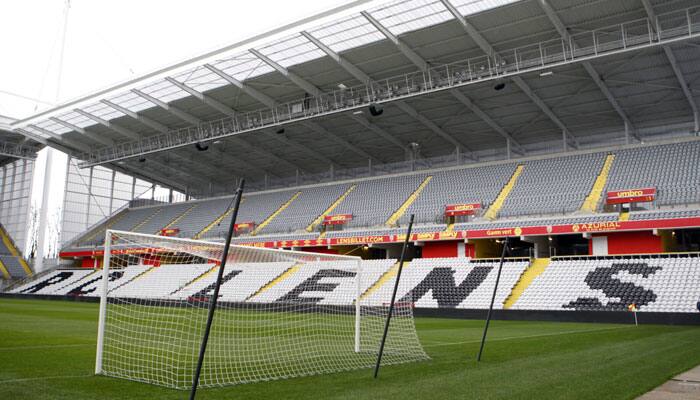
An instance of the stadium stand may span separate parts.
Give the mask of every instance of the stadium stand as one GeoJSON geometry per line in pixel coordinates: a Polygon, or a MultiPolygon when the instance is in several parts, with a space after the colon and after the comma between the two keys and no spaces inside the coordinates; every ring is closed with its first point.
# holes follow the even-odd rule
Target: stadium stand
{"type": "Polygon", "coordinates": [[[536,310],[605,311],[626,311],[628,306],[633,303],[642,311],[673,312],[693,312],[695,304],[700,295],[700,259],[696,256],[686,257],[666,256],[664,257],[640,257],[614,258],[554,259],[542,274],[536,278],[514,305],[512,309],[536,310]]]}
{"type": "Polygon", "coordinates": [[[675,205],[696,204],[700,203],[700,167],[700,142],[691,142],[687,143],[653,146],[622,150],[617,152],[617,156],[612,168],[606,190],[621,190],[634,188],[655,187],[657,191],[656,205],[675,205]]]}
{"type": "Polygon", "coordinates": [[[467,204],[478,203],[487,205],[493,202],[501,189],[509,179],[513,172],[516,164],[501,164],[493,166],[444,171],[433,174],[433,178],[422,194],[408,209],[405,214],[400,220],[404,224],[408,222],[408,215],[415,214],[415,221],[419,223],[429,223],[444,222],[444,209],[447,204],[467,204]]]}
{"type": "MultiPolygon", "coordinates": [[[[21,253],[16,247],[14,243],[2,225],[0,225],[0,269],[4,269],[9,276],[6,278],[15,279],[20,279],[28,277],[32,275],[32,270],[26,261],[22,258],[21,253]]],[[[0,277],[4,277],[4,274],[0,274],[0,277]]]]}
{"type": "Polygon", "coordinates": [[[500,211],[498,216],[509,217],[526,215],[551,214],[565,214],[578,210],[586,196],[589,192],[604,160],[604,154],[597,153],[533,161],[524,164],[523,171],[500,211]]]}
{"type": "Polygon", "coordinates": [[[267,233],[291,232],[305,228],[315,219],[328,208],[331,202],[338,198],[348,189],[349,185],[337,185],[314,187],[303,190],[300,196],[259,232],[262,234],[267,233]]]}
{"type": "MultiPolygon", "coordinates": [[[[667,312],[692,313],[700,293],[700,254],[614,257],[583,257],[577,258],[555,257],[539,267],[530,280],[526,274],[538,265],[525,259],[512,259],[505,263],[494,307],[521,310],[595,311],[625,311],[632,302],[643,312],[667,312]],[[518,294],[514,304],[504,307],[516,290],[518,294]]],[[[325,304],[338,304],[339,299],[348,299],[347,291],[356,291],[352,277],[335,275],[332,262],[319,262],[296,266],[291,262],[241,264],[227,270],[221,290],[222,299],[227,301],[276,302],[298,301],[325,304]],[[329,291],[314,291],[314,285],[320,281],[337,285],[329,291]]],[[[414,260],[405,264],[397,298],[402,302],[414,303],[417,308],[434,308],[482,309],[488,308],[496,276],[498,260],[471,260],[467,258],[427,258],[414,260]]],[[[158,267],[136,266],[113,271],[110,276],[110,293],[115,296],[129,298],[189,299],[209,295],[218,269],[212,264],[181,265],[173,264],[158,267]]],[[[84,270],[59,270],[10,290],[11,293],[95,297],[101,277],[98,271],[84,270]]],[[[369,305],[386,299],[392,290],[397,267],[396,259],[363,260],[362,295],[369,305]]]]}
{"type": "MultiPolygon", "coordinates": [[[[547,156],[520,162],[500,162],[435,171],[430,173],[420,172],[332,184],[323,184],[247,194],[242,201],[238,222],[255,222],[256,228],[251,234],[242,234],[235,241],[239,243],[269,237],[273,240],[305,240],[318,238],[323,214],[350,214],[354,217],[340,229],[324,232],[325,238],[372,234],[397,234],[391,226],[406,226],[409,214],[416,213],[416,232],[438,232],[446,230],[444,211],[446,205],[481,203],[482,213],[491,212],[498,218],[492,221],[477,214],[472,221],[456,223],[450,230],[489,229],[533,225],[541,226],[619,220],[618,213],[600,213],[605,191],[650,187],[657,188],[658,196],[654,203],[641,203],[640,207],[653,208],[647,212],[635,211],[623,217],[635,220],[693,217],[699,215],[700,187],[700,141],[658,145],[647,145],[610,152],[586,152],[582,154],[547,156]],[[508,183],[514,185],[507,191],[502,190],[508,183]],[[651,163],[647,161],[656,158],[662,161],[651,163]],[[515,180],[516,168],[522,168],[515,180]]],[[[93,246],[101,243],[106,228],[154,233],[166,226],[180,229],[179,236],[218,239],[224,236],[230,220],[231,196],[173,204],[132,208],[117,214],[79,239],[73,247],[93,246]]]]}

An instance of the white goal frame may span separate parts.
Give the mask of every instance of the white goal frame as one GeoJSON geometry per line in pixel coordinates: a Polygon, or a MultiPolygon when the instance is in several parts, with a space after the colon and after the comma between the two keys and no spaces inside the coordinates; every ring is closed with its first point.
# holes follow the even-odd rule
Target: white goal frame
{"type": "MultiPolygon", "coordinates": [[[[112,238],[113,234],[120,235],[137,236],[145,238],[173,241],[188,244],[225,246],[225,243],[171,237],[108,229],[105,234],[102,274],[101,284],[99,290],[100,296],[99,311],[97,344],[95,366],[95,374],[103,374],[103,356],[109,289],[110,264],[112,256],[112,238]]],[[[319,254],[318,258],[333,259],[346,262],[355,261],[357,270],[355,277],[355,310],[354,333],[354,351],[359,354],[361,350],[361,304],[360,300],[362,295],[362,258],[355,256],[328,254],[319,254]]],[[[255,251],[277,253],[292,254],[305,257],[313,257],[314,253],[288,250],[255,247],[255,251]]],[[[229,247],[235,249],[250,250],[251,246],[233,245],[229,247]]]]}

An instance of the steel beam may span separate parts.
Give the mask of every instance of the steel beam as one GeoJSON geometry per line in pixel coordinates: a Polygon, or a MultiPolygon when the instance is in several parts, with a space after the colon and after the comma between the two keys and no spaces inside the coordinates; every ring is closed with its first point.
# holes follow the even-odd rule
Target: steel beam
{"type": "MultiPolygon", "coordinates": [[[[585,61],[581,64],[592,79],[621,118],[625,127],[626,131],[632,130],[632,134],[636,137],[634,133],[635,128],[634,125],[611,92],[606,83],[601,79],[600,75],[595,69],[591,62],[585,61]]],[[[555,11],[551,6],[547,0],[538,0],[540,6],[543,10],[554,27],[562,38],[564,40],[575,45],[573,38],[569,33],[566,27],[555,11]]]]}
{"type": "MultiPolygon", "coordinates": [[[[697,104],[683,73],[678,64],[677,60],[673,51],[669,45],[664,45],[663,48],[665,54],[672,68],[678,82],[688,102],[693,114],[694,126],[695,133],[700,132],[700,116],[697,104]]],[[[652,30],[657,31],[658,18],[649,0],[641,0],[648,17],[653,22],[651,25],[652,30]]]]}
{"type": "Polygon", "coordinates": [[[212,72],[216,74],[225,80],[230,84],[235,86],[245,93],[252,97],[267,107],[274,108],[277,104],[275,100],[263,93],[247,84],[240,81],[234,77],[228,74],[224,71],[217,68],[209,64],[204,64],[203,66],[212,72]]]}
{"type": "Polygon", "coordinates": [[[332,59],[342,68],[363,84],[370,85],[372,82],[371,78],[365,73],[353,64],[349,62],[344,58],[306,31],[302,31],[301,34],[323,52],[332,59]]]}
{"type": "Polygon", "coordinates": [[[102,136],[70,123],[59,119],[55,117],[49,117],[50,120],[76,132],[94,141],[102,144],[106,146],[113,146],[116,144],[110,139],[102,136]]]}
{"type": "Polygon", "coordinates": [[[300,144],[289,139],[281,135],[265,130],[261,131],[267,136],[282,143],[288,147],[292,147],[299,151],[305,152],[312,157],[324,162],[325,163],[331,165],[338,166],[335,162],[328,158],[311,149],[307,146],[300,144]]]}
{"type": "Polygon", "coordinates": [[[549,118],[553,122],[570,138],[574,145],[573,147],[578,148],[578,141],[571,133],[566,126],[543,101],[520,76],[515,76],[512,80],[549,118]]]}
{"type": "Polygon", "coordinates": [[[32,160],[36,159],[36,149],[28,146],[24,146],[9,142],[0,141],[0,155],[19,159],[32,160]]]}
{"type": "MultiPolygon", "coordinates": [[[[364,11],[360,13],[381,33],[398,48],[400,52],[418,67],[422,72],[426,72],[429,67],[428,63],[419,55],[367,12],[364,11]]],[[[459,151],[464,150],[472,154],[472,158],[476,159],[471,151],[469,147],[457,140],[451,135],[446,132],[431,121],[419,113],[411,106],[402,100],[397,100],[396,104],[400,109],[411,116],[436,134],[455,146],[459,151]]]]}
{"type": "Polygon", "coordinates": [[[123,136],[131,139],[136,140],[140,139],[142,137],[140,135],[128,129],[124,128],[104,119],[80,109],[74,109],[75,112],[80,114],[96,122],[117,133],[123,136]]]}
{"type": "MultiPolygon", "coordinates": [[[[474,26],[470,24],[462,14],[447,0],[440,0],[447,9],[460,24],[466,33],[479,47],[483,52],[496,61],[501,58],[492,46],[480,33],[474,26]]],[[[547,105],[539,98],[525,81],[520,76],[514,76],[511,79],[554,123],[568,135],[578,147],[577,140],[570,132],[563,123],[547,105]]]]}
{"type": "Polygon", "coordinates": [[[131,92],[145,99],[159,107],[169,112],[179,118],[195,126],[199,125],[202,121],[198,118],[188,113],[170,105],[156,98],[137,89],[132,89],[131,92]]]}
{"type": "Polygon", "coordinates": [[[167,126],[148,117],[139,114],[119,105],[108,100],[102,100],[100,102],[132,118],[153,129],[162,133],[167,133],[171,130],[167,126]]]}
{"type": "Polygon", "coordinates": [[[356,146],[352,144],[346,140],[341,138],[335,134],[331,132],[317,123],[312,121],[304,121],[300,123],[300,124],[320,134],[327,136],[331,138],[345,147],[349,150],[365,158],[370,159],[374,161],[379,161],[373,156],[356,146]]]}
{"type": "Polygon", "coordinates": [[[228,116],[235,117],[237,113],[230,107],[223,103],[213,98],[212,97],[192,88],[189,86],[174,79],[170,77],[166,77],[165,79],[172,84],[178,87],[182,90],[197,98],[204,103],[215,109],[223,114],[228,116]]]}
{"type": "Polygon", "coordinates": [[[362,11],[360,14],[381,33],[389,40],[411,61],[418,66],[421,71],[426,71],[429,67],[428,63],[419,55],[397,37],[370,14],[366,11],[362,11]]]}
{"type": "Polygon", "coordinates": [[[277,63],[268,57],[256,50],[251,48],[249,51],[251,53],[274,69],[308,93],[315,97],[321,97],[322,91],[314,85],[298,75],[277,63]]]}
{"type": "MultiPolygon", "coordinates": [[[[368,85],[372,85],[372,79],[365,73],[353,64],[349,62],[337,53],[307,32],[302,30],[301,34],[321,50],[347,72],[363,84],[368,85]]],[[[406,146],[399,141],[387,132],[381,128],[364,118],[353,114],[351,118],[358,122],[366,128],[376,133],[383,138],[399,147],[403,150],[407,150],[406,146]]]]}
{"type": "Polygon", "coordinates": [[[509,154],[512,149],[513,145],[518,149],[518,152],[524,155],[525,151],[518,141],[513,138],[511,134],[510,134],[490,117],[469,98],[457,89],[451,89],[449,93],[468,108],[486,123],[495,131],[507,140],[507,145],[509,149],[509,154]]]}
{"type": "MultiPolygon", "coordinates": [[[[53,138],[57,142],[66,146],[74,148],[87,153],[94,150],[87,145],[83,143],[72,140],[73,139],[66,138],[49,130],[42,128],[36,125],[31,125],[30,123],[29,127],[42,133],[53,138]]],[[[19,132],[24,132],[24,130],[18,129],[19,132]]]]}
{"type": "Polygon", "coordinates": [[[400,141],[380,127],[372,123],[363,116],[353,114],[349,114],[349,117],[363,126],[394,145],[404,151],[409,151],[408,147],[400,141]]]}

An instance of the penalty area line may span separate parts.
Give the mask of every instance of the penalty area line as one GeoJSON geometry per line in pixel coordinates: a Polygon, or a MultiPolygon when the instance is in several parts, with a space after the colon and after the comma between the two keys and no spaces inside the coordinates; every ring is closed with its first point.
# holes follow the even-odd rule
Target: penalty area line
{"type": "MultiPolygon", "coordinates": [[[[488,341],[506,341],[511,340],[535,338],[553,336],[581,333],[588,333],[595,332],[631,328],[627,326],[620,327],[615,327],[584,330],[577,330],[558,332],[542,334],[506,337],[502,338],[496,338],[488,339],[488,341]]],[[[441,342],[425,344],[423,347],[436,347],[480,343],[480,340],[469,340],[471,341],[449,342],[441,342]]]]}
{"type": "Polygon", "coordinates": [[[0,347],[0,351],[9,351],[22,350],[45,349],[63,348],[84,347],[95,346],[95,343],[86,343],[84,344],[65,344],[47,345],[25,346],[0,347]]]}
{"type": "Polygon", "coordinates": [[[89,375],[75,375],[53,376],[44,377],[26,378],[8,379],[4,380],[0,380],[0,384],[5,383],[15,383],[31,381],[47,380],[58,379],[77,379],[95,377],[94,373],[89,375]]]}

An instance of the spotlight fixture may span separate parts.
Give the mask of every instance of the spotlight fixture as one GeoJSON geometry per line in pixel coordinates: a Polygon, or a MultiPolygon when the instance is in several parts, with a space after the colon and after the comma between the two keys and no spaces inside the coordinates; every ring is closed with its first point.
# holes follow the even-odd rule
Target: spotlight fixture
{"type": "Polygon", "coordinates": [[[372,116],[375,117],[382,115],[383,111],[384,111],[382,106],[378,104],[374,103],[373,103],[369,105],[369,111],[372,116]]]}
{"type": "Polygon", "coordinates": [[[198,142],[195,144],[195,148],[199,151],[207,151],[209,147],[209,146],[200,142],[198,142]]]}
{"type": "Polygon", "coordinates": [[[285,133],[285,128],[281,128],[277,130],[276,133],[276,134],[281,135],[285,133]]]}
{"type": "Polygon", "coordinates": [[[538,76],[542,77],[549,76],[553,75],[553,71],[549,70],[551,71],[545,71],[539,74],[541,75],[538,76]]]}
{"type": "Polygon", "coordinates": [[[141,163],[142,163],[146,162],[146,158],[144,157],[142,157],[137,160],[141,163]]]}
{"type": "Polygon", "coordinates": [[[353,115],[359,115],[363,114],[363,111],[361,110],[357,110],[353,112],[353,115]]]}
{"type": "Polygon", "coordinates": [[[493,88],[494,90],[499,91],[503,90],[506,86],[507,85],[503,82],[498,82],[493,88]]]}

